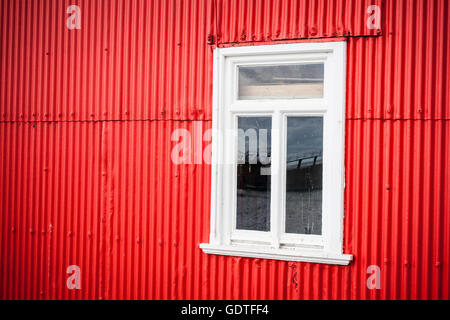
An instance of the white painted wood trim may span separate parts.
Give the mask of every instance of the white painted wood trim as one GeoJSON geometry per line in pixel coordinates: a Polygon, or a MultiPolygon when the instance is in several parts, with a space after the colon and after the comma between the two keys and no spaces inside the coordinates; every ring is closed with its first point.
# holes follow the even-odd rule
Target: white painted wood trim
{"type": "MultiPolygon", "coordinates": [[[[347,265],[353,256],[342,253],[343,239],[344,197],[345,92],[346,42],[322,42],[320,43],[307,43],[218,48],[214,51],[213,66],[213,95],[211,205],[210,243],[200,245],[204,252],[211,254],[230,255],[283,260],[312,262],[347,265]],[[322,224],[322,235],[295,235],[283,233],[283,222],[279,215],[271,218],[271,232],[239,230],[234,229],[235,209],[234,200],[236,179],[232,177],[236,172],[234,147],[234,137],[226,135],[226,130],[235,127],[234,119],[238,115],[258,116],[272,114],[272,130],[280,130],[279,134],[272,134],[272,147],[276,146],[276,140],[285,145],[284,129],[286,124],[279,125],[287,115],[320,115],[324,117],[324,162],[322,224]],[[255,100],[237,100],[237,66],[253,64],[301,63],[321,60],[325,65],[324,84],[324,97],[319,99],[255,100]],[[333,161],[327,160],[327,155],[332,155],[333,161]]],[[[279,174],[272,186],[271,214],[284,211],[284,188],[279,184],[285,181],[282,162],[284,155],[275,155],[272,164],[272,172],[279,174]]],[[[281,145],[276,149],[283,150],[281,145]]]]}
{"type": "Polygon", "coordinates": [[[247,257],[280,260],[316,263],[342,265],[347,265],[352,261],[353,256],[349,254],[339,254],[328,252],[321,250],[309,250],[301,249],[303,250],[289,249],[277,249],[269,247],[244,246],[242,245],[236,246],[232,245],[228,246],[222,245],[204,244],[200,244],[200,248],[207,254],[213,254],[231,256],[247,257]]]}

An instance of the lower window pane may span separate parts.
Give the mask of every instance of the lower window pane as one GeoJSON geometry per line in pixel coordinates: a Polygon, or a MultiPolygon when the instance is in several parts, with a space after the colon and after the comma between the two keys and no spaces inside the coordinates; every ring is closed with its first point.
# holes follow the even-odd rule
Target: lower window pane
{"type": "Polygon", "coordinates": [[[287,142],[286,175],[286,220],[285,229],[286,233],[307,234],[321,235],[322,231],[322,188],[323,118],[321,117],[287,117],[287,142]]]}
{"type": "Polygon", "coordinates": [[[270,231],[270,189],[271,185],[270,166],[271,134],[271,117],[238,117],[238,153],[237,176],[237,215],[236,228],[244,230],[270,231]]]}

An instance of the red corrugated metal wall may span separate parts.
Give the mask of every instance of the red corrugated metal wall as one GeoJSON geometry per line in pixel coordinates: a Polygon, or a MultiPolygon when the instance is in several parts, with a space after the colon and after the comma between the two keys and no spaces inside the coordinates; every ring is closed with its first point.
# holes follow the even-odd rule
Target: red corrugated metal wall
{"type": "Polygon", "coordinates": [[[446,0],[429,1],[259,0],[125,1],[1,0],[0,5],[0,242],[0,298],[5,299],[161,299],[202,298],[335,299],[450,298],[450,83],[449,79],[450,5],[446,0]],[[212,53],[214,46],[262,44],[295,41],[329,41],[337,37],[348,40],[347,77],[345,231],[345,252],[354,254],[354,261],[349,267],[206,255],[197,247],[209,237],[210,166],[206,164],[172,164],[172,131],[180,127],[192,131],[200,124],[203,131],[211,127],[212,53]],[[68,30],[66,7],[73,3],[81,7],[81,30],[68,30]],[[81,290],[69,290],[66,286],[68,265],[81,266],[81,290]],[[368,265],[381,267],[381,290],[369,290],[366,286],[368,265]],[[381,29],[367,29],[368,5],[381,7],[381,29]]]}

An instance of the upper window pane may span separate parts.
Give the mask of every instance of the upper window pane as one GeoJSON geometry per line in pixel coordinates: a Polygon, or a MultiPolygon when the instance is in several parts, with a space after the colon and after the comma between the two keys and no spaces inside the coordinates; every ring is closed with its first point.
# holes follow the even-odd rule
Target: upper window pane
{"type": "Polygon", "coordinates": [[[239,78],[238,99],[243,100],[268,99],[289,99],[312,98],[323,98],[323,90],[324,68],[323,63],[316,63],[314,64],[298,64],[267,66],[241,66],[238,68],[239,78]]]}

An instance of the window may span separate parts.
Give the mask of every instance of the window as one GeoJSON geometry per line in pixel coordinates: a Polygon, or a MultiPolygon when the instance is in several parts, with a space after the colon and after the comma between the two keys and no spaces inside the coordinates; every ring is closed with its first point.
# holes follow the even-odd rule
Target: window
{"type": "Polygon", "coordinates": [[[345,42],[323,42],[315,43],[287,44],[224,48],[215,49],[214,56],[213,131],[212,146],[212,185],[210,242],[199,245],[205,253],[215,254],[347,265],[353,257],[343,252],[344,131],[345,117],[345,42]]]}

